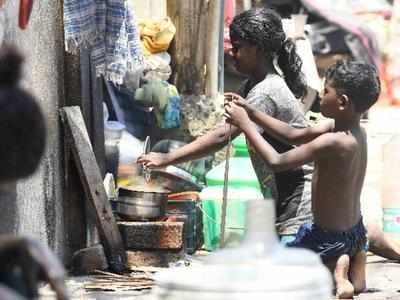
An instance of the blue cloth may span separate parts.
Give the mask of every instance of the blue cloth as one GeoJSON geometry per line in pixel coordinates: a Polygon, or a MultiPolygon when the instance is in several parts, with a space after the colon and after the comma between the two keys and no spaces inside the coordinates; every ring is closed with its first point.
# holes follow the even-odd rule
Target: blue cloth
{"type": "Polygon", "coordinates": [[[319,254],[321,258],[324,262],[334,258],[337,258],[344,254],[348,254],[351,258],[361,250],[366,250],[367,246],[367,232],[363,224],[362,219],[353,227],[347,231],[337,231],[325,230],[312,223],[308,223],[301,225],[294,241],[287,244],[288,247],[300,247],[309,249],[319,254]]]}
{"type": "Polygon", "coordinates": [[[180,105],[180,97],[178,96],[171,96],[167,105],[164,114],[164,121],[162,124],[162,128],[168,129],[173,128],[179,128],[181,124],[180,113],[181,110],[180,105]]]}
{"type": "Polygon", "coordinates": [[[285,246],[286,246],[290,243],[292,242],[296,239],[296,235],[281,235],[279,236],[280,240],[280,243],[285,246]]]}
{"type": "Polygon", "coordinates": [[[166,129],[175,128],[179,128],[181,124],[181,120],[180,116],[181,110],[181,99],[175,87],[176,86],[169,85],[169,96],[167,104],[164,111],[163,121],[160,126],[162,128],[166,129]]]}
{"type": "Polygon", "coordinates": [[[123,81],[127,72],[135,72],[139,69],[143,69],[143,54],[140,42],[140,35],[136,26],[136,22],[133,7],[131,1],[121,0],[64,0],[64,27],[66,51],[74,53],[77,53],[80,47],[91,47],[91,53],[92,63],[94,64],[97,76],[104,75],[106,79],[120,85],[123,81]]]}
{"type": "Polygon", "coordinates": [[[123,87],[118,87],[111,85],[117,98],[118,103],[123,112],[124,125],[125,125],[128,132],[139,139],[144,140],[146,136],[150,134],[149,130],[155,122],[152,117],[152,113],[148,111],[148,109],[138,104],[134,101],[132,101],[133,93],[127,89],[123,87]]]}

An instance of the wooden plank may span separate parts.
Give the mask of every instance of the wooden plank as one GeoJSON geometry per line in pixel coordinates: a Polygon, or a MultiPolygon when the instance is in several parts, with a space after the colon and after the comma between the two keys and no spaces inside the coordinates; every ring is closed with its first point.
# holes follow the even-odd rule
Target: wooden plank
{"type": "Polygon", "coordinates": [[[92,88],[90,59],[90,55],[89,50],[83,48],[80,52],[80,59],[81,93],[81,101],[80,105],[85,123],[87,131],[90,134],[92,131],[91,116],[91,92],[92,88]]]}
{"type": "Polygon", "coordinates": [[[61,109],[61,114],[67,138],[71,141],[71,146],[73,155],[85,193],[86,197],[93,206],[95,211],[99,233],[108,261],[110,268],[116,272],[121,272],[126,266],[126,255],[121,236],[112,212],[103,184],[102,176],[96,161],[83,118],[80,108],[76,106],[72,107],[65,107],[61,109]]]}
{"type": "MultiPolygon", "coordinates": [[[[92,121],[92,108],[91,110],[92,102],[92,89],[93,91],[91,76],[91,72],[90,53],[89,49],[81,49],[80,54],[80,71],[81,101],[79,105],[80,106],[87,132],[90,139],[92,145],[94,145],[92,137],[93,128],[92,121]]],[[[96,226],[96,217],[93,212],[88,202],[84,202],[85,210],[86,232],[86,240],[87,242],[86,247],[91,247],[99,242],[99,238],[96,226]]]]}
{"type": "MultiPolygon", "coordinates": [[[[64,262],[69,266],[74,253],[80,249],[87,247],[87,233],[88,223],[85,215],[86,211],[85,207],[86,201],[82,201],[82,195],[84,195],[84,191],[79,179],[79,175],[71,154],[70,146],[65,138],[63,144],[64,149],[63,154],[64,174],[63,203],[63,212],[66,250],[64,257],[64,262]]],[[[81,88],[82,84],[81,80],[80,55],[76,54],[65,54],[65,94],[64,101],[60,107],[78,105],[82,104],[82,99],[81,88]]],[[[95,221],[90,225],[95,229],[95,221]]]]}
{"type": "Polygon", "coordinates": [[[69,265],[74,253],[80,249],[87,247],[87,221],[85,215],[86,210],[85,205],[86,201],[82,201],[84,193],[83,187],[79,179],[79,174],[72,157],[70,156],[71,151],[68,145],[68,141],[64,141],[64,167],[65,175],[64,180],[63,199],[64,219],[65,241],[68,251],[64,259],[66,264],[69,265]]]}
{"type": "Polygon", "coordinates": [[[103,107],[104,91],[103,80],[101,77],[97,77],[95,72],[95,68],[91,61],[91,78],[92,82],[91,101],[90,105],[91,109],[91,122],[92,130],[90,134],[90,138],[93,146],[95,156],[103,179],[106,172],[105,142],[104,131],[104,118],[103,107]]]}

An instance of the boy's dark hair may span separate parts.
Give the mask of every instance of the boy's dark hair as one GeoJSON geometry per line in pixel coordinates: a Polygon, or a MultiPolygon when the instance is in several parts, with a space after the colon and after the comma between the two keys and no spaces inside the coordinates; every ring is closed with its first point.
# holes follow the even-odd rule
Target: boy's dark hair
{"type": "Polygon", "coordinates": [[[326,81],[330,81],[331,85],[336,89],[338,93],[346,94],[354,104],[356,111],[362,113],[369,109],[377,100],[379,96],[381,88],[380,81],[376,67],[373,65],[368,63],[356,61],[345,61],[341,60],[328,68],[325,75],[326,81]]]}
{"type": "Polygon", "coordinates": [[[295,96],[299,98],[303,97],[307,92],[304,76],[301,71],[302,63],[301,58],[297,55],[295,43],[290,39],[287,38],[283,28],[280,16],[273,10],[265,8],[257,8],[245,11],[235,17],[230,26],[230,36],[232,41],[237,40],[242,40],[256,46],[265,53],[266,57],[272,60],[274,56],[278,56],[278,64],[284,75],[284,78],[288,86],[295,96]]]}
{"type": "Polygon", "coordinates": [[[1,139],[0,148],[0,180],[3,181],[21,178],[31,175],[36,169],[39,163],[45,148],[46,134],[45,121],[40,108],[38,104],[32,96],[18,86],[21,73],[23,58],[14,47],[6,46],[0,47],[0,135],[1,139]]]}

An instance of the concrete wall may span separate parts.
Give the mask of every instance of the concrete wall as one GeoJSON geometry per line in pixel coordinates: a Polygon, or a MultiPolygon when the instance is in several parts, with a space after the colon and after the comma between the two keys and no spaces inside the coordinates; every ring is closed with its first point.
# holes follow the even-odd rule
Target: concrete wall
{"type": "Polygon", "coordinates": [[[64,99],[64,85],[63,81],[64,57],[62,22],[62,0],[54,0],[34,1],[30,23],[27,29],[23,31],[18,28],[18,17],[19,1],[13,0],[7,0],[4,7],[0,9],[0,43],[13,43],[25,54],[26,59],[23,82],[23,86],[34,94],[40,103],[47,120],[48,134],[47,148],[41,164],[36,173],[31,177],[15,184],[7,184],[0,188],[0,233],[10,233],[34,236],[47,243],[53,248],[60,257],[65,256],[63,221],[62,176],[60,126],[58,114],[58,110],[64,99]]]}
{"type": "Polygon", "coordinates": [[[167,9],[166,0],[145,0],[147,1],[139,0],[129,0],[133,5],[137,18],[142,19],[152,19],[156,20],[164,18],[167,14],[167,9]]]}

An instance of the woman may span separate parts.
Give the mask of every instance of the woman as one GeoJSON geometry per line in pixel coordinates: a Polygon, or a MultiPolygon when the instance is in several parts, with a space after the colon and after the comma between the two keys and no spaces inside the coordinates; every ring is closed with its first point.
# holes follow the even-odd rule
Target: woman
{"type": "MultiPolygon", "coordinates": [[[[301,60],[295,50],[295,44],[287,38],[283,30],[281,19],[275,12],[269,9],[251,9],[236,16],[230,26],[230,34],[232,45],[232,54],[235,61],[235,66],[239,72],[245,74],[248,78],[239,92],[250,103],[258,109],[278,119],[296,127],[307,127],[306,121],[302,112],[300,102],[296,97],[300,98],[305,95],[306,88],[301,69],[301,60]]],[[[276,174],[269,171],[265,163],[249,146],[251,159],[265,197],[269,196],[267,192],[271,188],[273,196],[276,201],[277,230],[285,242],[290,241],[297,231],[298,227],[311,219],[310,197],[312,168],[308,166],[276,174]]],[[[222,125],[213,131],[174,151],[166,154],[152,153],[140,157],[138,161],[151,168],[175,164],[198,158],[216,151],[220,149],[227,144],[230,134],[233,138],[240,134],[240,130],[233,126],[222,125]]],[[[265,134],[264,138],[268,140],[278,152],[286,151],[292,147],[265,134]]]]}

